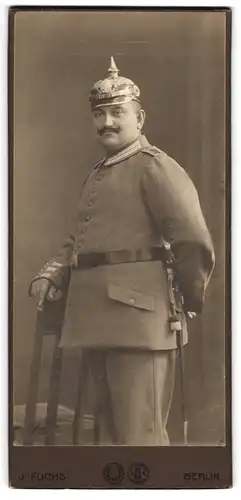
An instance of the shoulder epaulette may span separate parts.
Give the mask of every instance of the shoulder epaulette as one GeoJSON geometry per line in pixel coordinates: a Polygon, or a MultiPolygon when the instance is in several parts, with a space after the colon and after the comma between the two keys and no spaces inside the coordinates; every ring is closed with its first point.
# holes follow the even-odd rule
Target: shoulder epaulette
{"type": "Polygon", "coordinates": [[[167,154],[165,153],[161,150],[155,146],[149,146],[151,147],[146,147],[142,148],[142,152],[143,152],[150,155],[150,156],[154,157],[160,154],[167,154]]]}

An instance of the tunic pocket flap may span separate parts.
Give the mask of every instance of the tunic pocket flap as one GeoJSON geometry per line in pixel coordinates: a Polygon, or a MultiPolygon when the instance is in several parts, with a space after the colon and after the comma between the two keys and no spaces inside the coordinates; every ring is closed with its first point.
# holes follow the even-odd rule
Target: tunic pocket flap
{"type": "Polygon", "coordinates": [[[149,295],[135,290],[122,287],[111,284],[108,287],[108,297],[112,299],[123,303],[130,306],[151,311],[155,311],[155,303],[154,296],[149,295]]]}

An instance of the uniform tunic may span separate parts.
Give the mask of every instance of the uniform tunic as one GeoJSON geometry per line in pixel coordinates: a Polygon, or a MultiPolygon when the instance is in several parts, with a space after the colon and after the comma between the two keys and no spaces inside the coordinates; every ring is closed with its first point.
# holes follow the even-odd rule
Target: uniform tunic
{"type": "MultiPolygon", "coordinates": [[[[196,189],[186,172],[172,159],[163,152],[149,144],[143,135],[133,145],[106,162],[101,162],[89,175],[85,183],[79,203],[78,218],[78,225],[75,236],[75,242],[63,247],[55,260],[63,265],[50,273],[53,281],[60,287],[65,268],[73,261],[77,252],[96,252],[126,249],[137,250],[159,245],[165,240],[171,244],[177,261],[177,272],[180,287],[184,297],[184,309],[200,312],[204,301],[206,287],[213,268],[213,251],[211,239],[203,217],[196,189]]],[[[78,269],[73,266],[68,293],[65,323],[62,338],[62,345],[67,346],[94,347],[138,347],[148,349],[171,349],[176,347],[175,336],[170,332],[168,321],[170,310],[168,297],[166,273],[162,262],[136,262],[101,266],[89,269],[78,269]]],[[[187,341],[186,325],[184,320],[184,341],[187,341]]]]}

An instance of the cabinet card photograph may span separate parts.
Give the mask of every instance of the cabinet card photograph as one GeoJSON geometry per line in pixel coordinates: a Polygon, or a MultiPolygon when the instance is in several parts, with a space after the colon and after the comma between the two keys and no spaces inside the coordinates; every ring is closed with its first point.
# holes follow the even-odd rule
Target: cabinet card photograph
{"type": "Polygon", "coordinates": [[[154,488],[227,487],[231,485],[230,292],[230,234],[229,225],[230,169],[230,47],[231,13],[229,9],[25,8],[9,9],[9,168],[10,206],[10,402],[10,482],[16,488],[77,488],[90,487],[154,488]]]}

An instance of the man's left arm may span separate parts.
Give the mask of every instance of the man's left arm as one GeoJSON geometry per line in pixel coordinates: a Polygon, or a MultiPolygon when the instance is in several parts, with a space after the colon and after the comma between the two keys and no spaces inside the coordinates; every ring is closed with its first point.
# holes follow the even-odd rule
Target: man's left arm
{"type": "Polygon", "coordinates": [[[158,231],[163,238],[170,243],[176,260],[176,273],[180,289],[184,298],[184,307],[185,311],[201,312],[205,297],[205,291],[214,267],[214,253],[212,241],[203,216],[197,192],[191,180],[185,171],[172,159],[165,154],[159,153],[150,160],[145,169],[143,177],[143,192],[145,203],[153,218],[158,231]]]}

